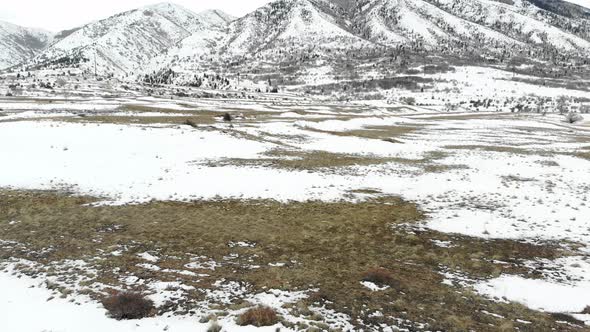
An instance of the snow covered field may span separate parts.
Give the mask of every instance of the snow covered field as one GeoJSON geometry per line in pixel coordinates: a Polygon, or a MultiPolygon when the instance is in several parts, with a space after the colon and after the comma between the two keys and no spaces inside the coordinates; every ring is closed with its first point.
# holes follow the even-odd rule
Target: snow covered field
{"type": "MultiPolygon", "coordinates": [[[[15,190],[53,190],[98,198],[91,206],[115,206],[162,201],[178,202],[269,199],[281,202],[360,202],[393,195],[414,203],[426,214],[423,221],[395,226],[407,232],[436,232],[487,241],[503,240],[559,248],[559,257],[493,262],[523,273],[465,277],[464,271],[441,268],[442,281],[458,288],[473,288],[476,292],[497,302],[516,301],[535,310],[573,314],[580,320],[590,322],[590,317],[580,314],[590,302],[590,252],[590,202],[590,117],[575,124],[564,123],[563,116],[501,112],[438,112],[417,107],[389,106],[364,106],[296,101],[184,100],[180,102],[156,98],[141,99],[141,111],[120,106],[139,102],[133,99],[71,100],[42,104],[34,99],[15,102],[3,101],[0,122],[0,148],[2,152],[0,188],[15,190]],[[230,123],[220,118],[226,111],[234,118],[230,123]]],[[[5,259],[1,264],[7,269],[0,276],[1,312],[16,312],[2,323],[15,331],[188,331],[205,330],[208,325],[183,316],[149,318],[136,323],[108,319],[100,305],[80,295],[46,301],[51,294],[43,285],[43,278],[17,277],[22,262],[5,259]],[[46,318],[35,320],[21,319],[32,308],[46,318]]],[[[271,306],[289,318],[282,306],[306,296],[295,291],[280,295],[269,289],[270,294],[243,294],[254,302],[271,306]]],[[[345,314],[330,313],[336,317],[331,327],[354,329],[345,314]]],[[[249,330],[235,325],[232,314],[220,320],[226,331],[249,330]]],[[[156,258],[143,255],[144,267],[160,271],[156,258]]],[[[435,242],[437,248],[459,246],[451,240],[435,242]]],[[[18,245],[0,236],[0,246],[7,249],[18,245]]],[[[0,220],[0,226],[18,225],[19,220],[0,220]]],[[[220,288],[218,296],[231,290],[220,288]]],[[[373,283],[375,293],[383,290],[373,283]]]]}

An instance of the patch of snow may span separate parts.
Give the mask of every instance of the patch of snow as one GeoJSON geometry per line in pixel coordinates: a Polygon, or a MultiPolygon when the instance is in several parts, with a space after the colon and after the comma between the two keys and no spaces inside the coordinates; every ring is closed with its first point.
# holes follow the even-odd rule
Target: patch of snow
{"type": "Polygon", "coordinates": [[[391,287],[386,285],[384,286],[380,286],[372,282],[368,281],[363,281],[359,282],[365,287],[371,290],[372,291],[382,291],[390,288],[391,287]]]}
{"type": "Polygon", "coordinates": [[[501,276],[501,277],[476,284],[474,289],[481,294],[502,301],[513,301],[518,302],[530,308],[549,312],[572,313],[580,313],[586,306],[590,305],[590,282],[582,282],[575,285],[556,283],[544,280],[534,279],[529,279],[518,276],[501,276]]]}

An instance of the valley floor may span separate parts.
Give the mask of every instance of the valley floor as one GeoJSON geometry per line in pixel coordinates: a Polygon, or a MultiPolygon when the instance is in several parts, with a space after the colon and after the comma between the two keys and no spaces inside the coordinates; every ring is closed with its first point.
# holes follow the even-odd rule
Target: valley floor
{"type": "Polygon", "coordinates": [[[286,97],[265,100],[64,96],[56,97],[14,97],[0,100],[0,290],[0,310],[8,314],[1,323],[9,331],[205,331],[216,318],[225,331],[265,330],[236,326],[236,317],[254,305],[270,306],[280,315],[280,322],[266,330],[465,331],[470,330],[573,331],[586,330],[590,293],[590,120],[569,124],[556,114],[444,111],[411,106],[321,102],[286,97]],[[99,300],[108,293],[124,289],[142,291],[158,305],[158,316],[137,321],[118,321],[108,318],[99,300]],[[382,271],[387,278],[371,278],[369,271],[382,271]],[[31,311],[43,316],[30,320],[31,311]]]}

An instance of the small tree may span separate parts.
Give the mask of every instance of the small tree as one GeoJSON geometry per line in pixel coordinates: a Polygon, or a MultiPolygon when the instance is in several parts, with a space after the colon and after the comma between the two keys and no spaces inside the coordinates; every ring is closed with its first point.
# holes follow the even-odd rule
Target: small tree
{"type": "Polygon", "coordinates": [[[415,106],[416,101],[414,97],[403,97],[401,100],[402,103],[413,106],[414,104],[415,106]]]}
{"type": "Polygon", "coordinates": [[[445,109],[447,112],[451,112],[456,111],[459,107],[460,106],[455,103],[454,103],[449,102],[445,103],[445,109]]]}
{"type": "Polygon", "coordinates": [[[573,111],[566,114],[565,117],[566,122],[572,124],[583,120],[583,117],[579,114],[573,111]]]}
{"type": "Polygon", "coordinates": [[[61,78],[58,78],[55,83],[58,87],[63,88],[65,87],[67,83],[65,79],[61,78]]]}
{"type": "Polygon", "coordinates": [[[68,95],[66,89],[67,82],[66,80],[62,78],[58,78],[55,82],[55,85],[62,89],[62,91],[64,95],[66,98],[67,100],[68,95]]]}
{"type": "Polygon", "coordinates": [[[557,98],[556,103],[556,107],[560,114],[562,115],[567,113],[568,111],[568,98],[565,96],[561,96],[557,98]]]}
{"type": "Polygon", "coordinates": [[[542,114],[541,113],[545,114],[544,113],[545,105],[545,99],[540,97],[536,99],[534,108],[536,113],[542,114]]]}

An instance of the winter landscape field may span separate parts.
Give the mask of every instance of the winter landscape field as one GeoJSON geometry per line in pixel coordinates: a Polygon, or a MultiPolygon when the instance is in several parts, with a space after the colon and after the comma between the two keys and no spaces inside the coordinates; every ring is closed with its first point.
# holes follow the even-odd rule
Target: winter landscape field
{"type": "Polygon", "coordinates": [[[56,34],[0,23],[0,313],[0,332],[211,331],[590,331],[590,8],[561,1],[277,0],[239,18],[215,10],[197,14],[175,4],[150,5],[56,34]]]}

